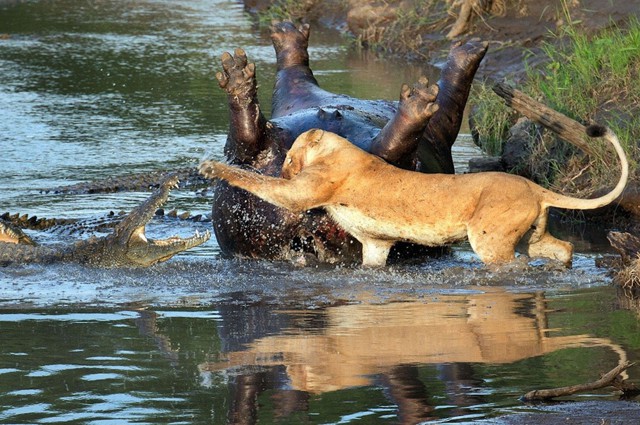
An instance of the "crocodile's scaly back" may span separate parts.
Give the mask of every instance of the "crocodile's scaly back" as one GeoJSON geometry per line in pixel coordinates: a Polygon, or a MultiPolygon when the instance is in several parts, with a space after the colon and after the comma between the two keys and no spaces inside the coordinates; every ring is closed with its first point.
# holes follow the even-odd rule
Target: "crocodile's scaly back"
{"type": "Polygon", "coordinates": [[[198,174],[196,167],[187,167],[173,170],[150,171],[143,173],[133,174],[118,176],[111,176],[105,179],[52,188],[41,189],[41,193],[68,194],[79,194],[112,193],[126,191],[146,191],[161,187],[158,182],[162,181],[169,176],[175,175],[179,178],[181,187],[188,187],[207,186],[211,183],[198,174]]]}
{"type": "Polygon", "coordinates": [[[0,243],[0,266],[7,266],[11,264],[47,264],[64,261],[66,257],[65,255],[68,247],[58,246],[37,246],[20,244],[0,243]]]}

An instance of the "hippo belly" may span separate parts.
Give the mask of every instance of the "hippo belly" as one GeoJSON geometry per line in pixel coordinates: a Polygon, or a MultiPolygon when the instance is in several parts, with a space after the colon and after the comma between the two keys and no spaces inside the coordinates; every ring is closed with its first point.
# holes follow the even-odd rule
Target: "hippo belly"
{"type": "MultiPolygon", "coordinates": [[[[299,135],[311,129],[320,129],[340,135],[365,151],[369,151],[373,140],[378,136],[384,123],[388,122],[390,116],[386,116],[355,110],[351,107],[341,106],[325,106],[305,109],[269,121],[278,130],[281,141],[287,150],[299,135]]],[[[393,110],[391,104],[388,110],[393,110]]]]}

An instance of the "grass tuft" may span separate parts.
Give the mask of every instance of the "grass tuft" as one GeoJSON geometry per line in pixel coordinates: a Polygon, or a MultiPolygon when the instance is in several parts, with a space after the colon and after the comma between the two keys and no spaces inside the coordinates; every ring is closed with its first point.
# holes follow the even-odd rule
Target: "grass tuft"
{"type": "Polygon", "coordinates": [[[517,118],[516,114],[512,109],[505,105],[504,101],[494,93],[489,84],[473,84],[470,95],[473,110],[472,115],[474,121],[472,127],[480,147],[488,154],[492,156],[500,156],[504,142],[507,138],[509,129],[513,126],[517,118]]]}
{"type": "Polygon", "coordinates": [[[274,21],[308,22],[318,18],[320,15],[320,8],[323,2],[319,0],[304,0],[300,1],[294,0],[273,0],[268,8],[258,13],[258,21],[261,26],[269,26],[274,21]]]}
{"type": "MultiPolygon", "coordinates": [[[[548,58],[543,68],[526,68],[527,78],[521,90],[545,104],[580,122],[605,124],[617,134],[630,160],[633,175],[637,175],[637,165],[640,158],[638,143],[640,139],[640,22],[633,18],[624,29],[614,25],[593,37],[581,32],[577,24],[571,22],[557,35],[557,39],[542,46],[543,53],[548,58]]],[[[552,160],[555,164],[550,183],[553,187],[566,192],[584,192],[592,186],[595,190],[603,186],[608,186],[617,179],[617,173],[612,172],[611,165],[615,163],[615,158],[604,145],[593,158],[582,157],[575,149],[556,149],[552,152],[543,152],[555,156],[552,160]]],[[[486,150],[493,154],[501,151],[501,141],[505,140],[506,133],[500,117],[504,114],[504,105],[496,105],[495,95],[486,86],[476,90],[473,102],[482,113],[475,117],[481,140],[486,140],[486,150]]],[[[532,161],[549,161],[549,158],[533,158],[532,161]]]]}
{"type": "Polygon", "coordinates": [[[448,13],[448,4],[443,0],[421,0],[412,2],[406,2],[396,9],[396,18],[383,26],[373,26],[358,36],[358,42],[374,51],[385,54],[400,54],[414,58],[425,58],[423,35],[437,33],[443,31],[450,17],[448,13]]]}

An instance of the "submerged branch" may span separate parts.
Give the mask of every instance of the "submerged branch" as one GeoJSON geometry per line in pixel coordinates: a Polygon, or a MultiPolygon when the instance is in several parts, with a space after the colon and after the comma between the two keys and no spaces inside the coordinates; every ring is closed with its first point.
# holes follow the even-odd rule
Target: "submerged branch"
{"type": "Polygon", "coordinates": [[[611,386],[626,393],[629,392],[637,391],[635,385],[628,383],[619,376],[624,371],[635,364],[625,361],[604,375],[596,381],[588,383],[570,386],[551,389],[534,390],[527,393],[520,399],[526,402],[547,400],[558,397],[571,395],[580,392],[590,391],[611,386]]]}

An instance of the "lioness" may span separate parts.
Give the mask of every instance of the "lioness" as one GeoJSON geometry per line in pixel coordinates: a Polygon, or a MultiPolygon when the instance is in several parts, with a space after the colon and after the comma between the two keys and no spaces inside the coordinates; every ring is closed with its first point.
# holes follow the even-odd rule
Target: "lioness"
{"type": "Polygon", "coordinates": [[[442,174],[426,174],[397,168],[355,146],[340,136],[320,130],[310,130],[300,135],[289,150],[282,168],[282,178],[264,176],[214,161],[203,161],[199,170],[205,177],[225,179],[232,185],[242,188],[275,205],[298,212],[320,207],[325,208],[334,220],[363,244],[363,265],[384,266],[390,249],[397,240],[432,246],[438,246],[462,240],[467,237],[474,251],[486,265],[504,263],[514,260],[516,246],[531,257],[547,257],[571,266],[573,248],[571,244],[554,238],[546,230],[549,207],[573,209],[594,209],[609,204],[622,193],[628,178],[628,162],[615,134],[601,126],[590,126],[586,132],[592,137],[604,137],[614,146],[621,163],[621,176],[615,188],[605,196],[593,199],[579,199],[554,193],[522,177],[498,172],[454,175],[442,174]]]}

